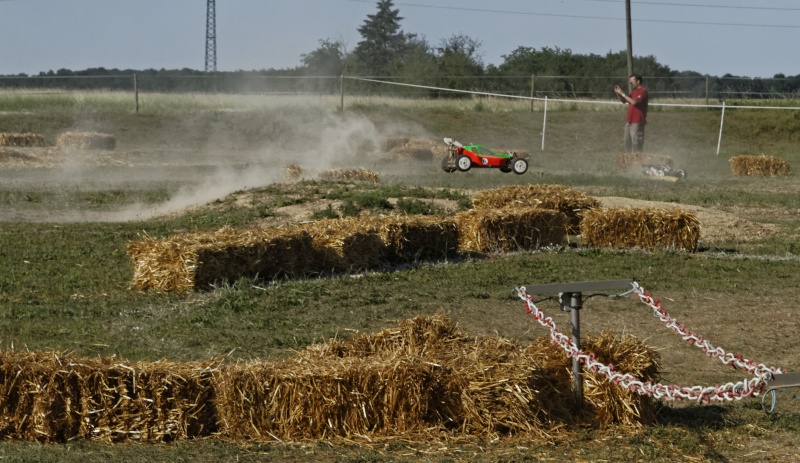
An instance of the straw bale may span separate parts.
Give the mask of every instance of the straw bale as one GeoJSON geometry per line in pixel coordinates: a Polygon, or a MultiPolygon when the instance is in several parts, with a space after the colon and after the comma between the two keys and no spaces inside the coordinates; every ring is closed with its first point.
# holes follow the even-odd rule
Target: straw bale
{"type": "MultiPolygon", "coordinates": [[[[613,424],[632,426],[655,423],[659,406],[656,400],[651,397],[638,394],[608,381],[606,376],[598,372],[584,371],[584,398],[587,406],[583,410],[590,414],[589,421],[600,428],[613,424]]],[[[613,365],[616,371],[630,374],[645,381],[656,382],[661,381],[660,368],[660,357],[657,352],[647,347],[642,341],[632,336],[617,337],[606,331],[595,337],[589,337],[581,342],[583,351],[594,353],[597,361],[607,365],[613,365]]]]}
{"type": "MultiPolygon", "coordinates": [[[[442,155],[446,154],[446,148],[444,144],[433,140],[423,139],[398,139],[386,150],[389,158],[397,160],[412,160],[429,161],[437,157],[437,153],[442,155]]],[[[388,143],[384,146],[389,147],[388,143]]]]}
{"type": "Polygon", "coordinates": [[[385,262],[387,249],[383,242],[375,225],[356,217],[335,219],[326,219],[303,225],[301,230],[308,232],[312,240],[313,252],[313,257],[309,263],[308,272],[319,273],[360,271],[377,267],[385,262]]]}
{"type": "Polygon", "coordinates": [[[296,164],[291,164],[286,166],[285,177],[290,180],[298,180],[305,176],[307,172],[303,167],[296,164]]]}
{"type": "Polygon", "coordinates": [[[61,442],[78,438],[118,441],[128,440],[169,441],[210,435],[218,430],[213,402],[214,389],[212,372],[218,361],[189,364],[166,362],[144,363],[130,363],[111,358],[99,359],[77,358],[69,354],[54,352],[18,352],[8,350],[0,352],[0,437],[10,439],[61,442]]]}
{"type": "Polygon", "coordinates": [[[399,435],[422,431],[425,422],[419,418],[426,416],[437,388],[435,384],[434,366],[422,363],[413,358],[393,358],[389,359],[348,357],[313,363],[298,360],[246,366],[235,365],[223,371],[229,386],[220,388],[217,401],[222,433],[235,439],[298,440],[296,439],[387,435],[399,435]]]}
{"type": "Polygon", "coordinates": [[[310,235],[299,228],[283,229],[234,229],[226,227],[217,231],[175,235],[164,239],[158,239],[147,236],[142,240],[128,243],[127,249],[134,266],[133,286],[143,290],[152,289],[165,292],[181,292],[208,287],[217,282],[231,282],[243,277],[264,280],[304,273],[310,262],[316,259],[310,235]]]}
{"type": "Polygon", "coordinates": [[[660,248],[684,250],[694,252],[697,248],[700,232],[700,223],[695,214],[675,208],[662,209],[650,208],[603,208],[586,211],[581,228],[582,243],[591,246],[609,248],[638,248],[650,250],[660,248]]]}
{"type": "Polygon", "coordinates": [[[411,139],[408,137],[391,137],[382,141],[381,146],[381,150],[385,152],[389,152],[395,148],[402,147],[409,143],[411,139]]]}
{"type": "Polygon", "coordinates": [[[90,132],[64,132],[58,136],[56,143],[56,147],[60,149],[76,148],[79,149],[89,149],[112,150],[116,147],[116,139],[114,135],[106,133],[90,132]]]}
{"type": "Polygon", "coordinates": [[[787,175],[791,172],[789,163],[782,159],[771,156],[758,156],[743,155],[737,156],[730,159],[732,173],[735,175],[747,176],[758,175],[766,176],[787,175]]]}
{"type": "Polygon", "coordinates": [[[472,201],[474,209],[495,209],[512,206],[521,207],[538,207],[544,209],[551,209],[563,212],[569,218],[569,228],[568,233],[574,234],[579,231],[582,213],[589,209],[598,207],[599,203],[596,199],[589,196],[582,192],[563,185],[553,184],[526,184],[524,185],[511,185],[482,191],[474,196],[472,201]]]}
{"type": "Polygon", "coordinates": [[[0,133],[0,146],[31,147],[42,147],[46,145],[43,135],[31,133],[0,133]]]}
{"type": "Polygon", "coordinates": [[[0,148],[0,162],[4,163],[17,164],[24,164],[37,161],[38,159],[36,156],[26,153],[21,152],[16,150],[5,148],[0,148]]]}
{"type": "Polygon", "coordinates": [[[486,252],[528,250],[551,245],[561,245],[566,242],[570,219],[562,212],[534,207],[508,207],[501,209],[475,209],[456,213],[455,219],[459,229],[459,252],[486,252]]]}
{"type": "Polygon", "coordinates": [[[456,256],[458,249],[458,227],[453,219],[419,215],[408,215],[406,216],[379,216],[363,217],[362,221],[375,227],[386,249],[386,261],[390,263],[408,263],[417,261],[438,260],[452,258],[456,256]]]}
{"type": "Polygon", "coordinates": [[[358,181],[362,181],[376,183],[380,183],[380,175],[374,172],[360,167],[358,168],[347,168],[331,169],[320,172],[319,177],[325,180],[335,180],[358,181]]]}
{"type": "Polygon", "coordinates": [[[619,171],[626,171],[640,168],[644,165],[665,165],[671,168],[673,167],[673,161],[671,157],[666,155],[659,155],[644,153],[624,153],[616,156],[615,161],[615,168],[619,171]]]}

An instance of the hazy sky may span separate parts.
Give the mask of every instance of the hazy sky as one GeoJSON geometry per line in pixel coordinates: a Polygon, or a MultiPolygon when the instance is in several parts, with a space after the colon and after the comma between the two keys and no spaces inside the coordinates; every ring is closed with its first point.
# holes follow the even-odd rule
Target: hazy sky
{"type": "MultiPolygon", "coordinates": [[[[128,69],[205,69],[206,0],[0,0],[0,74],[35,73],[61,69],[81,70],[93,67],[128,69]]],[[[689,70],[712,75],[731,74],[752,77],[771,77],[777,73],[794,76],[800,74],[800,62],[795,48],[800,40],[800,0],[631,0],[633,48],[635,56],[651,55],[674,70],[689,70]]],[[[411,0],[394,2],[402,17],[402,30],[424,36],[433,47],[454,34],[464,34],[480,42],[483,63],[499,65],[517,46],[570,49],[575,54],[618,52],[626,49],[625,0],[411,0]]],[[[342,40],[351,51],[361,39],[357,29],[376,8],[376,0],[216,0],[217,69],[223,71],[291,68],[300,65],[301,55],[317,48],[321,39],[342,40]]]]}

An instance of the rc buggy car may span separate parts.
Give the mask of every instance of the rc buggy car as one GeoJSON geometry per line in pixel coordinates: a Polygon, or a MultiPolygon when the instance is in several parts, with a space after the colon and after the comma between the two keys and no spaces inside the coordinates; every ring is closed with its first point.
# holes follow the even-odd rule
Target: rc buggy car
{"type": "Polygon", "coordinates": [[[642,172],[643,176],[661,180],[676,181],[687,178],[687,176],[685,171],[681,169],[677,169],[665,164],[660,165],[642,165],[643,169],[642,172]]]}
{"type": "Polygon", "coordinates": [[[450,138],[443,138],[448,147],[448,154],[443,158],[441,166],[444,171],[450,173],[457,171],[465,172],[473,168],[498,168],[503,172],[513,172],[520,175],[526,173],[528,166],[528,161],[514,152],[499,153],[483,145],[471,144],[464,145],[450,138]]]}

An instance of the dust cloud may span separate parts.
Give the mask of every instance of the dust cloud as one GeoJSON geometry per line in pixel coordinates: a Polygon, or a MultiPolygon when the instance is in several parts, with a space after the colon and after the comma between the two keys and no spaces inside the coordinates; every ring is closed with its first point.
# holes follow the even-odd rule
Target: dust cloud
{"type": "Polygon", "coordinates": [[[402,132],[403,136],[427,136],[421,128],[393,126],[388,130],[379,130],[374,123],[361,116],[326,113],[313,120],[299,120],[283,121],[284,125],[293,127],[291,132],[266,140],[254,148],[243,149],[232,145],[229,139],[217,140],[212,136],[206,146],[199,150],[176,146],[149,151],[145,148],[118,146],[115,151],[70,153],[59,162],[53,160],[14,179],[17,188],[23,191],[30,188],[75,192],[106,191],[110,190],[135,191],[166,189],[173,192],[168,200],[160,203],[137,202],[114,211],[88,210],[70,206],[56,210],[0,210],[0,220],[34,222],[126,222],[144,220],[177,213],[221,199],[235,192],[286,181],[286,166],[299,165],[312,176],[326,169],[357,166],[371,168],[378,165],[369,160],[380,149],[381,141],[402,132]]]}

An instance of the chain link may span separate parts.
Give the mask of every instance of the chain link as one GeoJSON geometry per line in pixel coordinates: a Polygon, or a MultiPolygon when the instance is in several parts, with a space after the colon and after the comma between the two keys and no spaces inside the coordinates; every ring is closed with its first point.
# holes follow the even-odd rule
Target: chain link
{"type": "Polygon", "coordinates": [[[686,387],[659,383],[644,382],[630,374],[623,374],[615,371],[613,364],[606,365],[596,360],[594,354],[584,352],[576,347],[570,338],[559,330],[551,317],[545,317],[544,313],[536,306],[534,300],[526,294],[524,287],[519,287],[515,290],[526,305],[526,313],[550,331],[550,336],[554,343],[563,348],[569,358],[577,358],[590,372],[603,374],[611,382],[639,394],[669,401],[682,400],[693,400],[704,403],[738,400],[759,395],[767,382],[775,374],[785,373],[782,369],[768,367],[762,364],[758,364],[735,353],[727,353],[721,348],[713,346],[709,341],[693,333],[680,324],[663,309],[659,301],[655,299],[636,282],[632,282],[633,291],[640,301],[652,309],[653,314],[687,342],[703,350],[709,357],[718,358],[724,363],[736,369],[742,369],[753,375],[752,379],[747,379],[734,383],[728,383],[711,387],[701,386],[686,387]]]}

